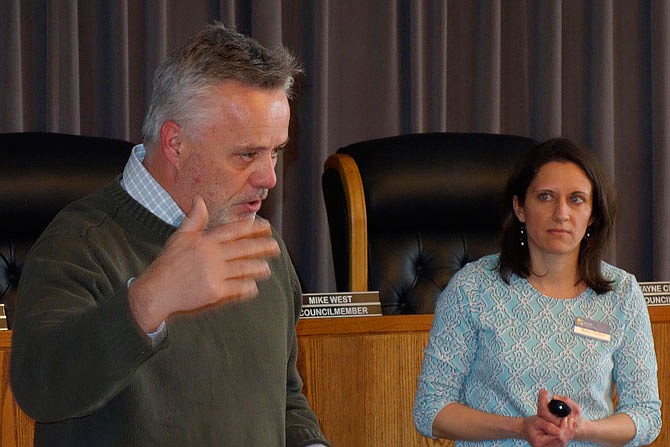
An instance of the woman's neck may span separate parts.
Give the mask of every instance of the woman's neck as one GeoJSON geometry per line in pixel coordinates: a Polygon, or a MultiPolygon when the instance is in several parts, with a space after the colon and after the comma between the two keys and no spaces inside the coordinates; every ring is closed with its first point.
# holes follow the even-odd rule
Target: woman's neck
{"type": "Polygon", "coordinates": [[[532,286],[541,293],[552,298],[574,298],[580,295],[587,288],[579,274],[577,266],[578,256],[564,256],[548,257],[539,258],[531,256],[530,276],[527,279],[532,286]]]}

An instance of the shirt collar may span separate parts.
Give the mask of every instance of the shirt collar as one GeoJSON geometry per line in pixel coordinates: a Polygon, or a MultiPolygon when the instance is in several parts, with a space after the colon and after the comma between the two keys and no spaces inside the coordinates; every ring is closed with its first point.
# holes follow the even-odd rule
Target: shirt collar
{"type": "Polygon", "coordinates": [[[142,143],[134,147],[124,169],[121,181],[121,185],[129,195],[152,213],[165,222],[175,227],[179,226],[184,218],[185,214],[169,194],[156,180],[147,170],[142,163],[146,154],[146,150],[142,143]]]}

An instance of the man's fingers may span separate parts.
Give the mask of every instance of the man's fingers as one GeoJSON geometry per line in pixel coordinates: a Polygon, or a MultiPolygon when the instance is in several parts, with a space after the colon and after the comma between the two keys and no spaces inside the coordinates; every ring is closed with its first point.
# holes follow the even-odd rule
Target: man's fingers
{"type": "Polygon", "coordinates": [[[258,293],[258,288],[255,280],[247,279],[232,279],[227,282],[227,288],[230,292],[226,291],[226,296],[228,300],[232,301],[248,299],[255,297],[258,293]]]}
{"type": "Polygon", "coordinates": [[[231,300],[250,298],[257,294],[258,290],[256,282],[267,278],[271,276],[271,270],[267,261],[260,259],[242,259],[240,260],[229,261],[225,274],[219,271],[209,271],[207,275],[201,278],[200,285],[208,288],[207,294],[213,298],[211,304],[215,304],[222,300],[226,301],[231,300]]]}
{"type": "Polygon", "coordinates": [[[198,283],[205,288],[204,296],[210,295],[212,299],[217,300],[224,298],[230,294],[231,286],[235,280],[249,280],[254,281],[268,279],[271,275],[271,269],[268,261],[260,257],[248,257],[250,258],[229,259],[225,260],[219,267],[213,264],[208,267],[200,269],[198,283]]]}
{"type": "Polygon", "coordinates": [[[277,257],[280,253],[279,245],[275,239],[270,237],[258,237],[251,239],[241,239],[233,241],[227,241],[220,254],[222,258],[228,261],[247,259],[264,259],[277,257]]]}
{"type": "Polygon", "coordinates": [[[202,231],[206,228],[209,218],[208,210],[203,198],[198,195],[194,196],[191,208],[186,215],[180,226],[176,232],[202,231]]]}
{"type": "Polygon", "coordinates": [[[263,219],[252,221],[240,221],[228,223],[212,229],[208,231],[207,237],[211,240],[222,246],[221,256],[229,260],[258,257],[263,258],[271,258],[280,255],[280,249],[278,243],[272,236],[272,231],[269,222],[263,219]]]}
{"type": "Polygon", "coordinates": [[[228,274],[225,280],[240,279],[248,279],[259,280],[268,278],[271,274],[271,270],[268,262],[262,259],[254,258],[249,259],[242,259],[230,261],[228,274]]]}
{"type": "Polygon", "coordinates": [[[261,237],[270,237],[272,234],[272,229],[270,223],[266,220],[261,218],[257,218],[252,221],[248,220],[241,220],[223,224],[209,230],[209,233],[220,242],[224,242],[237,239],[261,237]]]}

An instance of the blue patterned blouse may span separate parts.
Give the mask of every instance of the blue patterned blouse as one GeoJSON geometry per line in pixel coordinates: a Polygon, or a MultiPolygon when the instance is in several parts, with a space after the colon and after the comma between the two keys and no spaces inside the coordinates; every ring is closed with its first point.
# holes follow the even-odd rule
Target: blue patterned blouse
{"type": "MultiPolygon", "coordinates": [[[[551,394],[568,395],[580,405],[583,416],[590,420],[605,418],[616,412],[629,414],[638,430],[628,446],[647,445],[657,437],[661,424],[656,361],[649,317],[639,285],[633,276],[603,262],[604,277],[614,280],[613,291],[599,295],[589,288],[575,299],[553,299],[540,294],[523,278],[512,274],[509,285],[502,280],[497,269],[498,255],[490,255],[467,265],[454,276],[439,298],[419,380],[414,409],[414,418],[417,429],[425,436],[432,436],[432,423],[438,412],[449,403],[458,402],[482,411],[513,417],[525,417],[536,414],[537,394],[542,387],[551,394]],[[577,317],[607,323],[610,328],[611,339],[606,341],[575,334],[573,330],[577,317]],[[617,408],[613,409],[612,396],[615,384],[618,397],[617,408]]],[[[508,439],[482,442],[456,442],[456,446],[528,446],[525,440],[508,439]]],[[[573,442],[569,446],[585,446],[594,444],[573,442]]]]}

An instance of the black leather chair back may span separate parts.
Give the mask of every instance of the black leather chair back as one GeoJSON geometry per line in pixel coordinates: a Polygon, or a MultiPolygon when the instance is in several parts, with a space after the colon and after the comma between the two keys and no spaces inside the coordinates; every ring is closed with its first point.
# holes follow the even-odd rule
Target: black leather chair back
{"type": "MultiPolygon", "coordinates": [[[[518,136],[490,134],[428,133],[406,135],[360,142],[339,149],[336,154],[347,154],[355,161],[363,185],[367,224],[368,290],[379,290],[384,314],[433,313],[437,297],[454,273],[468,262],[498,250],[498,238],[502,214],[502,197],[506,181],[516,160],[536,143],[532,139],[518,136]]],[[[342,176],[327,164],[322,178],[331,236],[338,291],[348,291],[352,248],[346,236],[350,224],[342,176]]]]}
{"type": "Polygon", "coordinates": [[[123,140],[42,132],[0,133],[0,301],[4,301],[11,326],[16,288],[25,256],[33,243],[59,210],[69,203],[97,189],[121,173],[133,144],[123,140]]]}

